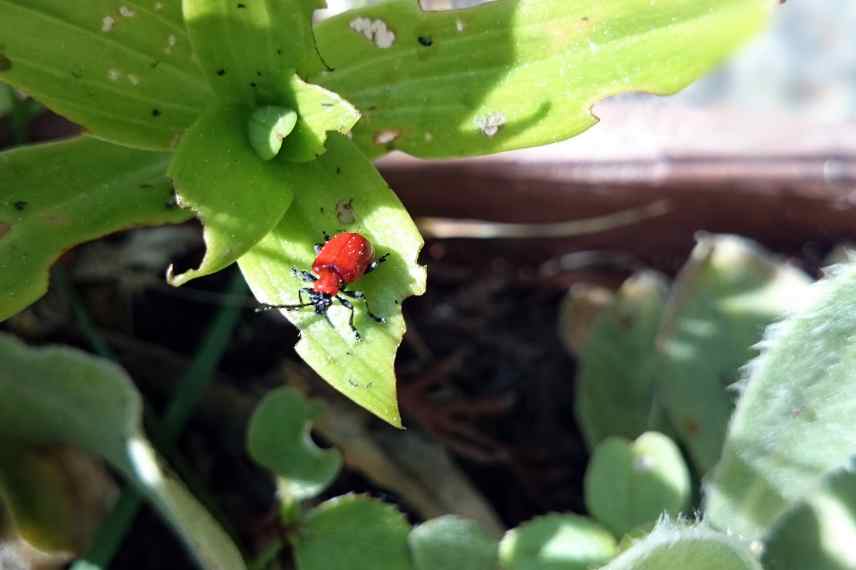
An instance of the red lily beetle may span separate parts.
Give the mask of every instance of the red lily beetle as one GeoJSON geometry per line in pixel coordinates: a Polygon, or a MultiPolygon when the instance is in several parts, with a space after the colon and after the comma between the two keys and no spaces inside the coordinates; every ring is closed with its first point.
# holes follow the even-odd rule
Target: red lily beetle
{"type": "Polygon", "coordinates": [[[372,271],[387,258],[387,254],[375,259],[373,246],[365,236],[354,232],[342,232],[335,234],[332,238],[324,234],[325,244],[315,244],[316,258],[309,273],[292,267],[292,273],[302,280],[313,283],[312,287],[301,288],[298,293],[300,303],[279,305],[262,304],[257,310],[281,309],[292,310],[313,306],[316,314],[322,315],[333,326],[326,313],[335,299],[350,311],[349,325],[358,341],[361,337],[354,323],[354,305],[345,296],[365,302],[368,317],[381,324],[386,320],[377,316],[370,311],[364,292],[348,290],[347,286],[357,281],[364,275],[372,271]],[[308,295],[308,302],[304,302],[303,297],[304,292],[308,295]]]}

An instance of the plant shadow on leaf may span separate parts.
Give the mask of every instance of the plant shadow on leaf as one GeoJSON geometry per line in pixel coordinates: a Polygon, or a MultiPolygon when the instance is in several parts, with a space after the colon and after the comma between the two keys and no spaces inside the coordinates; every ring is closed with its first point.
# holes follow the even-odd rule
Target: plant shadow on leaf
{"type": "Polygon", "coordinates": [[[460,10],[422,11],[417,0],[394,0],[337,15],[315,26],[318,48],[331,70],[318,66],[306,79],[335,91],[355,105],[364,116],[354,130],[354,141],[372,157],[394,149],[425,157],[472,156],[555,142],[577,134],[597,123],[589,108],[606,97],[627,92],[673,93],[692,82],[755,32],[768,15],[772,2],[735,0],[680,1],[654,4],[641,0],[597,3],[567,0],[499,0],[460,10]]]}

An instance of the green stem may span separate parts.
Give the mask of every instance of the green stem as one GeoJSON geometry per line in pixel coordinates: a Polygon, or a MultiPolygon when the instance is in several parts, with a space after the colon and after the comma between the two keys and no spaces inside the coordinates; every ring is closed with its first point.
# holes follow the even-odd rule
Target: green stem
{"type": "MultiPolygon", "coordinates": [[[[167,409],[164,420],[159,423],[163,444],[168,449],[160,450],[166,454],[175,448],[176,441],[199,399],[212,379],[217,366],[224,353],[240,316],[241,306],[226,306],[221,308],[200,344],[200,348],[187,372],[178,383],[175,394],[167,409]]],[[[129,485],[123,489],[120,499],[109,516],[102,524],[89,551],[70,568],[74,570],[90,570],[94,568],[106,568],[119,549],[142,504],[142,499],[139,493],[129,485]]],[[[228,294],[236,295],[246,290],[242,276],[238,272],[229,285],[228,294]]]]}

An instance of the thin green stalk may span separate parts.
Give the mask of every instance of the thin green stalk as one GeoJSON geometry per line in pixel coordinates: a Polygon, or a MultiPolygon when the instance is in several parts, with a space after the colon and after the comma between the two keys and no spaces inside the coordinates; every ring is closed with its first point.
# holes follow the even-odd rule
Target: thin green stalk
{"type": "MultiPolygon", "coordinates": [[[[226,306],[221,308],[205,335],[190,367],[178,383],[174,396],[168,407],[163,421],[158,422],[163,446],[162,452],[167,453],[175,447],[176,441],[199,399],[214,376],[215,370],[227,347],[230,338],[240,316],[241,306],[226,306]]],[[[117,504],[107,519],[103,522],[89,551],[72,566],[72,570],[90,570],[94,568],[106,568],[120,548],[125,536],[142,504],[142,499],[134,488],[126,485],[117,504]]],[[[245,291],[246,287],[240,274],[236,273],[228,288],[228,294],[235,295],[245,291]]]]}

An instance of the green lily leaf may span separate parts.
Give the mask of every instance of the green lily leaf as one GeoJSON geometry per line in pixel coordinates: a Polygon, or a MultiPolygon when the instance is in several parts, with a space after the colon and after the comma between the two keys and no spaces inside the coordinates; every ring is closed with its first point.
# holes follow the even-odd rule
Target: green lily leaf
{"type": "Polygon", "coordinates": [[[366,497],[351,495],[346,495],[327,501],[311,511],[306,517],[299,532],[294,535],[293,540],[298,570],[412,570],[407,540],[410,528],[403,515],[392,506],[366,497]]]}
{"type": "Polygon", "coordinates": [[[615,555],[617,546],[614,537],[605,529],[587,517],[571,514],[552,514],[536,518],[506,533],[500,544],[500,559],[502,568],[509,570],[587,570],[605,563],[615,555]]]}
{"type": "MultiPolygon", "coordinates": [[[[144,494],[179,534],[203,569],[245,568],[240,554],[228,536],[175,478],[163,470],[157,457],[141,430],[141,403],[139,395],[123,370],[111,363],[72,349],[57,347],[30,349],[10,336],[0,335],[0,391],[5,395],[0,400],[0,486],[4,495],[21,490],[21,485],[7,486],[3,474],[11,461],[16,478],[21,479],[19,457],[26,456],[32,461],[41,449],[70,445],[103,458],[144,494]]],[[[15,495],[7,498],[14,519],[28,522],[23,528],[32,530],[27,537],[38,546],[42,528],[58,521],[39,519],[39,512],[27,510],[28,502],[15,495]]],[[[44,481],[44,477],[37,477],[30,482],[44,481]]]]}
{"type": "Polygon", "coordinates": [[[268,162],[260,158],[250,143],[248,133],[251,111],[241,106],[214,106],[203,114],[182,138],[167,174],[173,179],[180,205],[194,210],[204,225],[204,235],[207,251],[199,268],[174,277],[170,268],[168,279],[172,285],[179,286],[192,279],[219,271],[236,260],[276,226],[291,203],[293,194],[287,178],[282,175],[283,165],[275,161],[268,162]]]}
{"type": "Polygon", "coordinates": [[[285,387],[268,393],[255,411],[248,427],[247,448],[253,459],[278,475],[278,494],[280,501],[287,502],[304,500],[317,496],[331,483],[338,473],[342,463],[341,455],[335,450],[321,450],[315,445],[310,436],[311,422],[321,414],[320,405],[314,402],[307,402],[295,389],[285,387]]]}
{"type": "Polygon", "coordinates": [[[281,311],[302,333],[296,348],[301,357],[327,382],[357,403],[395,426],[400,426],[395,390],[394,356],[405,329],[400,305],[407,296],[423,294],[425,286],[425,269],[416,262],[423,241],[415,225],[398,199],[364,155],[345,137],[334,135],[327,140],[328,152],[316,161],[300,164],[293,163],[282,170],[290,186],[301,189],[300,197],[275,229],[238,261],[244,276],[258,301],[271,304],[293,304],[298,302],[298,289],[307,285],[292,274],[291,266],[308,271],[314,259],[313,244],[321,240],[323,232],[332,233],[341,229],[360,232],[372,242],[377,255],[390,254],[388,261],[356,283],[354,288],[366,292],[373,312],[387,320],[383,325],[368,318],[361,303],[355,301],[356,313],[355,323],[363,338],[358,342],[348,325],[349,311],[337,304],[330,308],[329,316],[336,328],[310,310],[281,311]]]}
{"type": "Polygon", "coordinates": [[[498,545],[496,540],[487,536],[476,522],[460,517],[449,515],[430,520],[414,528],[410,533],[409,542],[416,570],[495,570],[498,566],[498,545]]]}
{"type": "Polygon", "coordinates": [[[91,3],[84,10],[79,3],[62,0],[0,0],[0,78],[25,91],[55,111],[82,125],[97,136],[125,145],[156,150],[167,150],[174,145],[177,137],[211,101],[213,95],[193,59],[179,7],[175,1],[135,0],[106,0],[99,2],[97,12],[91,3]]]}
{"type": "Polygon", "coordinates": [[[194,49],[205,75],[215,91],[228,101],[252,105],[282,103],[291,70],[303,71],[306,64],[317,65],[312,25],[312,12],[324,4],[318,0],[237,1],[233,0],[182,0],[184,17],[194,49]]]}
{"type": "Polygon", "coordinates": [[[164,173],[169,158],[166,154],[128,149],[85,137],[61,142],[20,148],[0,153],[0,293],[0,320],[6,319],[38,299],[47,290],[49,266],[66,250],[80,243],[132,226],[182,222],[190,216],[174,206],[172,187],[164,173]]]}
{"type": "Polygon", "coordinates": [[[353,139],[372,156],[396,148],[424,158],[492,153],[559,141],[581,132],[596,123],[588,108],[605,97],[628,91],[643,91],[661,94],[675,93],[701,76],[764,26],[776,0],[674,0],[667,2],[633,0],[500,0],[465,10],[422,13],[416,0],[398,0],[351,11],[324,21],[315,28],[318,47],[333,71],[319,68],[306,79],[341,94],[364,114],[353,139]]]}
{"type": "Polygon", "coordinates": [[[305,162],[316,158],[325,152],[325,144],[328,132],[333,131],[347,135],[360,118],[360,114],[351,104],[334,93],[316,85],[305,83],[295,73],[290,80],[288,95],[285,100],[294,108],[298,110],[299,118],[296,128],[285,143],[281,154],[286,161],[305,162]]]}
{"type": "Polygon", "coordinates": [[[12,87],[4,83],[0,82],[0,118],[4,117],[12,111],[15,105],[15,94],[12,87]]]}

